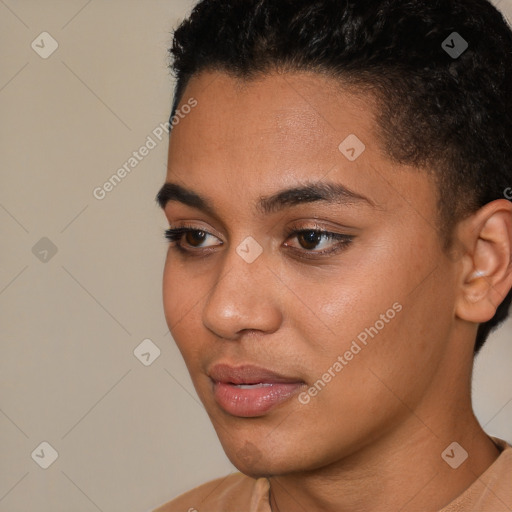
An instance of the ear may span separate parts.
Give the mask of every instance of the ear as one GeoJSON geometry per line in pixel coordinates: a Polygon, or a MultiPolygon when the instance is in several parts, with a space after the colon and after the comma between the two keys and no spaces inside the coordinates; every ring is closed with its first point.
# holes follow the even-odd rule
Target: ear
{"type": "Polygon", "coordinates": [[[456,300],[455,309],[456,316],[464,320],[475,323],[485,323],[494,316],[497,309],[512,287],[512,203],[504,199],[498,199],[487,204],[470,217],[459,224],[457,236],[465,249],[462,257],[459,262],[461,267],[460,282],[460,292],[456,300]]]}

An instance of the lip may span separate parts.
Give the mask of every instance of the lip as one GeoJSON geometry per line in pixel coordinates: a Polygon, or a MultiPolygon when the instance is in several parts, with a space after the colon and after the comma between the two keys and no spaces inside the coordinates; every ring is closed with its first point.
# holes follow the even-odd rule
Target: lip
{"type": "Polygon", "coordinates": [[[237,366],[231,366],[227,364],[215,364],[208,373],[213,385],[213,392],[215,400],[222,409],[232,415],[240,417],[254,417],[262,415],[278,405],[290,399],[305,384],[302,380],[295,377],[290,377],[268,369],[248,364],[237,366]]]}

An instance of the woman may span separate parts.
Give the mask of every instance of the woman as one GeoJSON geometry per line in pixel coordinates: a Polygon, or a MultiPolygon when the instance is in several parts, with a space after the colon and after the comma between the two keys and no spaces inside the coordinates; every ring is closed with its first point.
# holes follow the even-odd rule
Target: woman
{"type": "Polygon", "coordinates": [[[405,1],[303,0],[202,0],[175,33],[172,51],[177,79],[170,141],[167,179],[157,198],[169,222],[169,248],[164,275],[164,303],[167,322],[226,453],[239,472],[209,482],[160,507],[158,511],[281,511],[503,511],[512,509],[512,446],[485,433],[473,414],[470,385],[473,359],[491,331],[507,317],[512,287],[512,206],[505,192],[512,182],[512,34],[500,13],[486,0],[405,1]]]}

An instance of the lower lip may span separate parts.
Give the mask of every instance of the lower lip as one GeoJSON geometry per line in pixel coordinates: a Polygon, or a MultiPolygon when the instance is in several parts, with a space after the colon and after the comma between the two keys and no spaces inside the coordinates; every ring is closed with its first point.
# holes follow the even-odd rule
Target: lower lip
{"type": "Polygon", "coordinates": [[[304,383],[299,382],[289,383],[272,383],[260,387],[244,388],[240,388],[233,384],[213,381],[213,385],[214,395],[215,399],[222,409],[235,416],[244,417],[253,417],[260,416],[274,407],[290,399],[304,383]]]}

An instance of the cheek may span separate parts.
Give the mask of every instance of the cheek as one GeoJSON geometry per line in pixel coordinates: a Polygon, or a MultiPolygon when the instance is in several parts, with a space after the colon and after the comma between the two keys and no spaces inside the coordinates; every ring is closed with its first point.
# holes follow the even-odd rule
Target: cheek
{"type": "Polygon", "coordinates": [[[328,273],[320,276],[316,279],[300,277],[301,287],[296,286],[298,276],[289,275],[285,281],[299,301],[295,300],[296,307],[288,309],[288,316],[293,318],[297,328],[309,341],[316,352],[334,355],[342,354],[350,348],[351,342],[359,336],[362,341],[370,336],[367,331],[375,332],[375,323],[379,335],[389,329],[389,325],[394,322],[400,308],[400,303],[411,288],[411,273],[399,263],[400,259],[393,244],[381,242],[378,247],[366,248],[364,256],[360,251],[348,253],[342,264],[328,273]]]}
{"type": "Polygon", "coordinates": [[[165,264],[163,278],[163,304],[166,321],[173,338],[187,363],[193,353],[194,347],[201,339],[201,333],[199,333],[201,300],[205,293],[198,282],[188,277],[185,269],[176,262],[176,257],[168,257],[165,264]]]}
{"type": "Polygon", "coordinates": [[[167,323],[171,332],[174,325],[183,313],[182,308],[185,302],[182,300],[183,294],[183,283],[180,282],[180,273],[176,271],[174,264],[172,264],[170,256],[168,255],[165,263],[163,277],[163,303],[164,311],[167,323]]]}
{"type": "Polygon", "coordinates": [[[173,325],[179,321],[186,320],[187,313],[196,307],[200,299],[205,293],[203,289],[205,280],[190,270],[189,266],[185,265],[181,262],[179,257],[172,248],[169,248],[164,268],[163,279],[163,304],[167,320],[173,325]]]}
{"type": "MultiPolygon", "coordinates": [[[[410,246],[386,244],[373,253],[372,261],[360,264],[356,273],[340,268],[340,273],[319,286],[303,289],[300,296],[315,314],[294,315],[298,328],[308,340],[310,346],[304,349],[311,354],[309,368],[313,379],[321,378],[336,362],[339,355],[344,360],[333,369],[340,376],[328,385],[331,390],[338,389],[343,392],[325,393],[319,403],[325,400],[333,405],[349,400],[347,396],[355,397],[363,403],[372,396],[371,389],[380,398],[392,392],[386,386],[413,399],[426,387],[444,350],[444,341],[448,335],[453,297],[444,291],[451,277],[442,270],[439,255],[434,253],[434,249],[427,250],[411,242],[410,246]]],[[[372,408],[371,399],[366,405],[372,408]]]]}
{"type": "Polygon", "coordinates": [[[418,273],[414,280],[404,279],[401,286],[397,280],[393,287],[373,289],[373,295],[361,294],[353,303],[353,317],[342,315],[336,329],[340,334],[339,342],[330,346],[332,364],[338,354],[343,356],[343,368],[323,397],[319,397],[327,409],[356,410],[371,423],[378,423],[406,411],[404,404],[413,409],[422,399],[436,377],[435,373],[446,351],[446,341],[449,337],[453,304],[452,294],[445,292],[451,278],[440,270],[422,282],[418,273]],[[415,288],[407,285],[412,282],[421,284],[415,288]]]}

